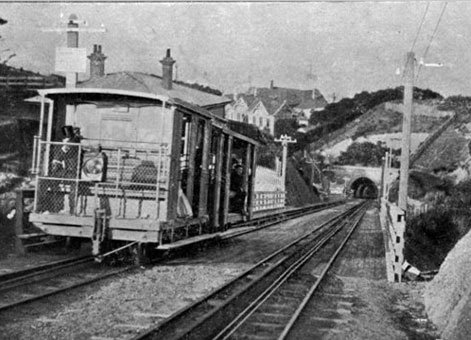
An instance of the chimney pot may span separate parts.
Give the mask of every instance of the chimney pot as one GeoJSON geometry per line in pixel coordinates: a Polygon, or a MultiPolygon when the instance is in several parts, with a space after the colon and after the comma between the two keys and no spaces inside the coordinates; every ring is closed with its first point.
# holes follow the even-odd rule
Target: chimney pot
{"type": "Polygon", "coordinates": [[[107,58],[102,52],[102,46],[100,45],[94,44],[93,53],[88,56],[90,60],[90,78],[92,78],[101,77],[105,75],[105,59],[107,58]]]}
{"type": "Polygon", "coordinates": [[[173,65],[175,61],[171,56],[171,51],[169,47],[166,51],[166,57],[159,62],[162,64],[162,85],[164,89],[170,90],[172,89],[173,81],[173,65]]]}

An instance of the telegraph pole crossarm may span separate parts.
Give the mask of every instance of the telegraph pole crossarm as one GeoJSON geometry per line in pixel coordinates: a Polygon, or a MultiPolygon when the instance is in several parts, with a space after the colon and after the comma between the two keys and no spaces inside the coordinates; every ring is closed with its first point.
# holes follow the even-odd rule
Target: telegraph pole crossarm
{"type": "Polygon", "coordinates": [[[296,140],[287,135],[281,135],[280,138],[276,139],[275,138],[275,142],[281,142],[283,148],[282,165],[282,180],[284,184],[285,182],[286,176],[287,158],[287,154],[288,144],[297,142],[296,140]]]}
{"type": "Polygon", "coordinates": [[[79,49],[79,32],[106,32],[106,30],[103,26],[99,28],[82,28],[78,25],[87,23],[83,20],[79,20],[75,14],[71,14],[68,19],[67,23],[67,27],[51,28],[42,28],[43,32],[67,32],[67,48],[65,49],[58,48],[56,51],[56,72],[66,72],[66,87],[70,87],[72,88],[76,86],[79,71],[80,72],[85,72],[86,66],[86,49],[79,49]]]}

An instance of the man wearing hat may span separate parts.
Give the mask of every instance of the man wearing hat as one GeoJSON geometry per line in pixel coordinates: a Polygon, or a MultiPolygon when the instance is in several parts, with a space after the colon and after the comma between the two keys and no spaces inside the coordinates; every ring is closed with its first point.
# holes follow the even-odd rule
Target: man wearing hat
{"type": "MultiPolygon", "coordinates": [[[[68,125],[62,127],[62,132],[64,136],[63,141],[64,144],[56,145],[53,156],[52,167],[52,177],[67,179],[76,179],[78,174],[79,151],[79,147],[75,145],[69,145],[69,143],[80,143],[79,128],[75,128],[72,126],[68,125]]],[[[71,181],[63,181],[59,182],[56,179],[53,191],[64,191],[68,186],[69,190],[68,198],[70,214],[73,214],[75,209],[75,199],[76,183],[71,181]]],[[[64,206],[64,202],[61,198],[56,197],[53,203],[56,206],[54,210],[61,210],[64,206]]]]}

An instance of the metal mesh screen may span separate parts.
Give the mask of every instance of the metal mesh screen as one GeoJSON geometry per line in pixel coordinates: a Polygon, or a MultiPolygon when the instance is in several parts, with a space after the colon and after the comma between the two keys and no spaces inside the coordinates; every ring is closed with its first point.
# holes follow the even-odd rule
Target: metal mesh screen
{"type": "Polygon", "coordinates": [[[76,214],[77,189],[79,182],[79,177],[81,150],[81,146],[77,144],[73,144],[54,142],[49,143],[39,143],[39,150],[38,175],[37,200],[36,211],[55,213],[63,213],[76,214]]]}
{"type": "Polygon", "coordinates": [[[160,214],[161,203],[167,200],[169,165],[168,145],[158,145],[153,148],[138,149],[122,147],[113,148],[109,147],[100,149],[78,144],[74,144],[39,142],[39,149],[37,197],[35,211],[45,213],[61,213],[88,216],[93,216],[93,211],[97,208],[105,209],[109,215],[119,218],[159,218],[160,214]]]}

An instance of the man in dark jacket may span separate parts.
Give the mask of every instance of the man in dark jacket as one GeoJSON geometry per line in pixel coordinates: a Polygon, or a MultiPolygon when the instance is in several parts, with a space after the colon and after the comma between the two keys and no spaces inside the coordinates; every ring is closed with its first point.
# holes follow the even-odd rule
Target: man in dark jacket
{"type": "Polygon", "coordinates": [[[245,208],[245,203],[246,193],[244,187],[244,179],[243,166],[240,164],[236,164],[233,169],[231,174],[230,185],[230,199],[231,211],[239,213],[246,215],[245,208]]]}
{"type": "MultiPolygon", "coordinates": [[[[61,129],[64,135],[63,144],[54,145],[54,151],[52,163],[52,178],[71,179],[64,181],[55,181],[58,185],[54,187],[53,191],[65,190],[66,185],[70,188],[68,200],[69,202],[69,213],[73,214],[75,211],[75,201],[76,185],[75,181],[70,181],[78,178],[79,155],[79,147],[76,145],[71,145],[68,143],[80,143],[80,137],[72,126],[65,126],[61,129]]],[[[57,202],[53,202],[56,204],[55,211],[63,209],[63,203],[57,196],[56,198],[57,202]]]]}

